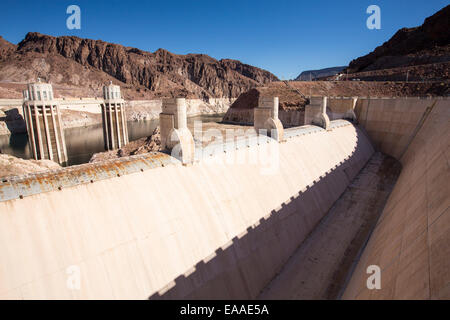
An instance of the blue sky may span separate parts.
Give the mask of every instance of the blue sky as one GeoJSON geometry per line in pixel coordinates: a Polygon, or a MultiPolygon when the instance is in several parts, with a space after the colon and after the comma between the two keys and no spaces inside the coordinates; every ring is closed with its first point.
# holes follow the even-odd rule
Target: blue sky
{"type": "Polygon", "coordinates": [[[301,71],[349,64],[352,59],[368,53],[388,39],[400,28],[417,26],[423,23],[424,19],[447,5],[450,1],[432,0],[345,0],[341,1],[315,0],[305,1],[227,0],[155,1],[135,0],[83,1],[36,1],[2,0],[2,9],[0,13],[0,35],[10,42],[19,43],[28,31],[33,31],[53,35],[74,35],[85,38],[99,39],[151,51],[164,48],[176,54],[205,53],[217,59],[230,58],[269,70],[282,79],[294,79],[301,71]],[[68,30],[66,26],[66,9],[71,3],[81,7],[81,30],[68,30]],[[370,30],[365,26],[368,15],[365,10],[371,3],[381,7],[381,30],[370,30]]]}

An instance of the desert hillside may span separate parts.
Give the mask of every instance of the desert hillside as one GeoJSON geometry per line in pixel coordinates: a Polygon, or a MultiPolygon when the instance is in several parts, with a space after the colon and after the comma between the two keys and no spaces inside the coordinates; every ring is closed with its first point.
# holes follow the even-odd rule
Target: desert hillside
{"type": "Polygon", "coordinates": [[[420,26],[412,28],[403,28],[397,31],[393,37],[370,53],[351,61],[346,71],[351,74],[351,78],[359,78],[362,80],[405,80],[408,72],[408,81],[440,81],[449,79],[450,53],[450,4],[433,15],[425,19],[424,23],[420,26]]]}
{"type": "Polygon", "coordinates": [[[2,98],[20,98],[20,89],[23,83],[34,80],[38,77],[71,91],[77,96],[94,96],[100,93],[101,85],[110,80],[122,86],[126,99],[147,99],[177,96],[193,98],[233,98],[250,89],[279,79],[269,72],[231,59],[218,60],[203,54],[177,55],[161,48],[152,53],[99,40],[83,39],[71,36],[54,37],[37,33],[28,33],[23,41],[16,46],[0,37],[0,83],[2,98]]]}

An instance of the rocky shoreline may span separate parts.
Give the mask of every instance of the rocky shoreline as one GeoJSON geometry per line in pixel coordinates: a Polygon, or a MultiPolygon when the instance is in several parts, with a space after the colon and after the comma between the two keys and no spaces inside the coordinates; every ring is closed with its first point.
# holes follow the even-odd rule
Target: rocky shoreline
{"type": "Polygon", "coordinates": [[[11,155],[5,154],[0,154],[0,176],[4,179],[7,177],[27,174],[40,172],[62,168],[59,164],[50,160],[27,160],[15,157],[11,155]]]}

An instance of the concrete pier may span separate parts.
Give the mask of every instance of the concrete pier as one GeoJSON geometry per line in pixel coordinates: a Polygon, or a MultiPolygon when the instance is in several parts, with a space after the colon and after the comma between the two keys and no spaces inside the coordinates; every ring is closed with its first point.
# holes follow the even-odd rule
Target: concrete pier
{"type": "Polygon", "coordinates": [[[260,134],[265,131],[267,135],[279,142],[283,140],[284,129],[282,124],[278,117],[279,101],[278,97],[260,97],[258,103],[258,107],[254,109],[254,127],[257,133],[260,134]]]}
{"type": "Polygon", "coordinates": [[[194,161],[194,154],[195,144],[191,133],[187,127],[186,99],[182,98],[176,98],[174,99],[164,99],[162,102],[162,112],[160,115],[161,145],[164,150],[171,152],[174,157],[180,160],[185,164],[190,163],[194,161]]]}
{"type": "Polygon", "coordinates": [[[27,128],[28,135],[33,158],[37,160],[48,159],[63,165],[67,163],[67,154],[64,135],[58,103],[54,99],[52,85],[43,83],[39,80],[35,83],[28,84],[28,88],[23,93],[23,112],[27,128]]]}
{"type": "Polygon", "coordinates": [[[120,90],[120,86],[116,86],[111,83],[107,86],[103,86],[103,90],[104,102],[101,106],[102,112],[102,119],[104,140],[105,150],[112,150],[120,148],[129,142],[127,125],[125,111],[124,101],[121,96],[120,90]]]}
{"type": "Polygon", "coordinates": [[[306,105],[305,110],[305,118],[304,125],[312,124],[316,125],[328,130],[330,125],[330,120],[327,114],[327,97],[310,97],[310,104],[306,105]]]}

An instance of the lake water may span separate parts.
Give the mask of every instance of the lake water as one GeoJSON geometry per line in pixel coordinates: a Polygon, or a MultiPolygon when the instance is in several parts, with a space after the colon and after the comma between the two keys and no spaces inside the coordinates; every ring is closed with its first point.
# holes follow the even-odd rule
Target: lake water
{"type": "MultiPolygon", "coordinates": [[[[94,153],[103,152],[104,150],[103,135],[102,124],[92,126],[66,129],[64,131],[68,157],[68,164],[73,165],[87,163],[94,153]]],[[[14,134],[9,136],[0,136],[0,149],[3,153],[26,159],[30,159],[32,156],[29,146],[27,134],[14,134]]],[[[129,142],[151,135],[158,124],[160,120],[151,120],[147,121],[136,121],[128,122],[129,142]]],[[[209,122],[220,122],[224,115],[203,115],[188,118],[188,123],[196,121],[209,122]]]]}

